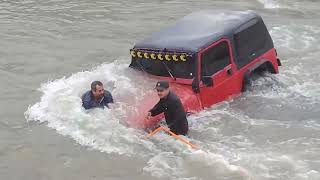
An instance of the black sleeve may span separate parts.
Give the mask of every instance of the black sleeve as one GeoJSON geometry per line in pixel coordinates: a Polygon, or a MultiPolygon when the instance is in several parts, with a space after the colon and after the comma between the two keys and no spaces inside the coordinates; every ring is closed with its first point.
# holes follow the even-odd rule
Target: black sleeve
{"type": "Polygon", "coordinates": [[[82,98],[82,105],[85,109],[89,109],[92,108],[90,98],[87,94],[83,94],[85,95],[82,95],[81,100],[82,98]]]}
{"type": "Polygon", "coordinates": [[[148,112],[151,112],[151,116],[155,116],[163,112],[164,112],[164,108],[161,101],[160,101],[148,112]]]}

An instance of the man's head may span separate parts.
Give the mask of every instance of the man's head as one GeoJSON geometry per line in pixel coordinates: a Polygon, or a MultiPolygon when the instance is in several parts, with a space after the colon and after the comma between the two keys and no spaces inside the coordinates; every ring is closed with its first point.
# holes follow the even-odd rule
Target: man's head
{"type": "Polygon", "coordinates": [[[169,92],[169,85],[168,81],[158,81],[155,88],[157,91],[158,95],[160,98],[161,99],[162,99],[168,96],[169,92]]]}
{"type": "Polygon", "coordinates": [[[94,97],[98,99],[103,97],[104,93],[104,89],[103,84],[99,81],[95,81],[91,83],[91,90],[93,94],[94,97]]]}

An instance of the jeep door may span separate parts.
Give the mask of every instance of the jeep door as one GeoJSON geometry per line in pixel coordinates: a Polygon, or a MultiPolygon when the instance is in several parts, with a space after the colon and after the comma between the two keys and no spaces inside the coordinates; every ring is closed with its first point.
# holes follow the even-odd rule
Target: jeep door
{"type": "Polygon", "coordinates": [[[200,87],[200,96],[203,107],[208,107],[218,102],[222,101],[226,99],[233,94],[237,94],[237,83],[235,83],[236,77],[236,67],[233,60],[233,57],[229,40],[220,40],[207,48],[199,52],[198,56],[200,67],[200,80],[201,78],[200,87]]]}

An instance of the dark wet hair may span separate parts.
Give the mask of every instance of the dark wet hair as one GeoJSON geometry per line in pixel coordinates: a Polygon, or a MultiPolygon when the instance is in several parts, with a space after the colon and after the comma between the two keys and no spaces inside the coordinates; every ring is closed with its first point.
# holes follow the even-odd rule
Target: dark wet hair
{"type": "Polygon", "coordinates": [[[96,91],[96,87],[97,85],[102,86],[103,86],[102,82],[99,81],[95,81],[91,83],[91,89],[92,91],[96,91]]]}

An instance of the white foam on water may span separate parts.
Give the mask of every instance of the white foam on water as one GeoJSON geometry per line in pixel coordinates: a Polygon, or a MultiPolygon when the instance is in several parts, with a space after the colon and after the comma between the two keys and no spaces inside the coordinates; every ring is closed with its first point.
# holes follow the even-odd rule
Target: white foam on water
{"type": "Polygon", "coordinates": [[[311,51],[317,49],[318,46],[317,41],[318,41],[315,37],[319,31],[320,29],[314,26],[306,25],[292,24],[288,24],[290,25],[284,25],[272,27],[269,31],[274,41],[276,48],[281,48],[287,51],[289,50],[290,52],[297,53],[301,53],[307,51],[305,50],[311,51]]]}
{"type": "Polygon", "coordinates": [[[257,0],[264,5],[264,8],[269,9],[281,8],[280,7],[280,6],[277,0],[257,0]]]}
{"type": "Polygon", "coordinates": [[[295,93],[308,98],[312,99],[313,102],[319,102],[319,92],[320,86],[318,78],[317,70],[318,64],[316,61],[319,55],[320,42],[319,39],[315,38],[320,36],[320,28],[312,24],[303,25],[290,23],[292,24],[287,25],[275,26],[270,29],[270,32],[273,38],[276,48],[281,51],[278,55],[282,61],[283,65],[280,69],[280,73],[275,79],[276,85],[280,84],[276,82],[281,82],[281,96],[286,97],[290,96],[295,93]],[[290,59],[283,59],[282,54],[290,56],[290,59]],[[284,95],[286,91],[287,95],[284,95]]]}
{"type": "Polygon", "coordinates": [[[318,1],[307,1],[295,0],[257,0],[258,2],[262,4],[265,9],[280,9],[291,10],[303,13],[305,13],[309,11],[313,11],[317,12],[318,1]]]}
{"type": "Polygon", "coordinates": [[[292,68],[288,74],[288,72],[283,74],[281,73],[275,76],[271,74],[266,74],[262,77],[260,77],[252,82],[252,87],[246,95],[249,96],[255,96],[273,99],[281,98],[289,101],[291,100],[293,101],[298,99],[307,101],[309,105],[314,104],[318,104],[320,101],[320,83],[314,79],[310,78],[304,78],[304,81],[299,81],[296,76],[311,76],[306,72],[296,72],[298,68],[292,68]]]}
{"type": "MultiPolygon", "coordinates": [[[[59,133],[71,137],[76,140],[79,144],[110,153],[113,152],[121,154],[135,154],[133,149],[138,147],[145,148],[145,150],[151,150],[153,145],[140,139],[140,134],[135,130],[126,128],[118,122],[124,120],[129,116],[128,112],[133,111],[134,105],[139,102],[136,100],[140,97],[141,93],[149,93],[148,89],[153,90],[147,85],[143,85],[145,91],[141,91],[138,87],[142,83],[146,83],[148,80],[136,78],[130,79],[127,73],[131,70],[127,68],[128,64],[120,64],[115,63],[105,64],[91,71],[81,72],[74,74],[67,78],[63,78],[48,82],[42,85],[39,90],[44,94],[39,102],[29,107],[25,114],[27,121],[34,121],[47,122],[49,127],[55,129],[59,133]],[[105,88],[111,91],[115,99],[116,103],[112,109],[95,109],[87,111],[82,108],[81,103],[81,95],[90,88],[90,83],[95,80],[100,80],[105,83],[105,88]],[[136,80],[140,82],[135,84],[130,81],[136,80]]],[[[132,76],[137,75],[132,72],[132,76]]]]}
{"type": "Polygon", "coordinates": [[[310,167],[304,161],[295,159],[293,157],[286,155],[280,155],[276,153],[267,152],[261,153],[255,153],[251,152],[250,154],[246,154],[246,159],[243,159],[243,161],[249,161],[246,163],[250,164],[251,168],[255,173],[255,179],[282,179],[305,180],[312,180],[320,177],[319,171],[310,169],[310,167]]]}
{"type": "MultiPolygon", "coordinates": [[[[144,168],[144,171],[149,172],[158,178],[169,179],[248,179],[252,179],[251,174],[248,170],[238,165],[233,164],[229,161],[235,162],[238,160],[236,152],[233,152],[222,142],[223,136],[221,132],[224,128],[219,125],[221,123],[229,120],[223,117],[230,114],[227,109],[229,102],[218,104],[215,109],[211,108],[203,111],[198,114],[189,116],[190,136],[192,137],[191,142],[197,145],[204,150],[194,150],[186,149],[184,144],[180,144],[183,146],[176,146],[174,152],[179,158],[171,158],[171,154],[164,149],[165,152],[149,160],[148,166],[144,168]],[[164,173],[166,172],[171,172],[168,174],[164,173]]],[[[162,141],[160,142],[170,142],[170,140],[162,141]]],[[[248,144],[242,144],[242,146],[246,146],[248,144]]],[[[238,141],[236,142],[240,144],[242,142],[238,141]]]]}
{"type": "Polygon", "coordinates": [[[143,140],[145,133],[139,130],[125,127],[119,123],[127,118],[134,112],[140,97],[153,92],[154,81],[145,77],[140,73],[132,71],[127,64],[116,61],[115,62],[101,65],[91,71],[80,72],[73,75],[42,84],[40,90],[43,94],[39,102],[29,107],[25,114],[27,121],[33,121],[46,122],[49,127],[55,129],[58,133],[70,137],[80,144],[102,152],[124,154],[128,156],[138,156],[146,158],[147,163],[143,170],[151,174],[156,177],[174,177],[178,179],[192,177],[203,177],[199,179],[207,179],[206,171],[211,172],[209,175],[223,177],[240,177],[237,179],[248,179],[248,172],[240,167],[232,165],[220,155],[196,151],[192,151],[184,144],[167,135],[160,133],[149,140],[143,140]],[[95,80],[99,80],[105,83],[105,89],[109,90],[113,95],[116,102],[112,109],[100,109],[84,110],[81,105],[81,95],[88,90],[90,83],[95,80]],[[192,169],[193,163],[198,168],[204,170],[204,174],[192,169]]]}
{"type": "Polygon", "coordinates": [[[180,151],[172,152],[163,152],[150,159],[147,166],[142,169],[146,172],[150,172],[154,176],[159,178],[170,179],[196,179],[211,180],[228,179],[232,179],[247,180],[252,179],[250,173],[245,169],[238,166],[232,165],[221,155],[216,154],[200,150],[192,151],[188,151],[180,149],[180,151]]]}
{"type": "MultiPolygon", "coordinates": [[[[154,80],[145,77],[139,73],[132,71],[127,64],[120,61],[116,61],[112,63],[102,65],[90,71],[81,72],[42,84],[40,90],[43,94],[39,102],[29,107],[25,114],[27,120],[44,122],[59,133],[70,137],[80,144],[103,152],[123,154],[130,156],[140,156],[145,158],[146,164],[143,171],[161,179],[276,179],[287,177],[293,179],[312,180],[319,179],[319,171],[310,168],[307,163],[290,156],[274,153],[272,149],[260,149],[246,132],[255,127],[266,129],[273,126],[286,127],[288,122],[265,119],[253,119],[231,107],[232,101],[221,103],[198,114],[189,116],[191,141],[198,145],[208,152],[191,150],[171,137],[161,133],[147,141],[142,138],[144,133],[135,129],[125,127],[118,122],[125,120],[134,113],[141,97],[151,93],[154,85],[154,80]],[[86,111],[82,108],[80,96],[86,91],[93,80],[103,81],[106,89],[111,91],[116,102],[113,109],[97,109],[86,111]],[[283,173],[283,169],[292,174],[287,176],[283,173]]],[[[278,76],[266,74],[266,76],[253,81],[253,89],[244,96],[249,97],[260,97],[272,99],[288,99],[294,101],[301,97],[308,100],[309,105],[320,101],[319,83],[314,82],[312,78],[303,78],[303,82],[298,79],[302,72],[304,77],[311,77],[310,72],[303,72],[304,68],[300,62],[290,68],[281,68],[278,76]]],[[[306,26],[296,27],[296,25],[284,25],[271,28],[271,33],[276,44],[281,49],[285,49],[290,53],[303,53],[307,50],[315,50],[317,40],[313,38],[314,34],[320,32],[319,28],[306,26]],[[303,31],[300,36],[290,29],[303,31]],[[296,46],[297,40],[300,45],[296,46]]],[[[308,126],[314,126],[315,122],[308,121],[308,126]]]]}
{"type": "MultiPolygon", "coordinates": [[[[249,178],[262,180],[273,179],[287,179],[302,180],[315,179],[319,178],[319,171],[311,166],[308,161],[312,161],[312,156],[316,157],[316,153],[319,152],[319,148],[316,148],[319,143],[319,139],[311,138],[294,139],[290,141],[281,141],[277,143],[278,140],[272,140],[273,135],[272,132],[278,132],[278,130],[289,131],[291,126],[304,126],[304,122],[297,124],[296,122],[279,120],[265,119],[254,119],[247,116],[243,113],[232,107],[232,102],[225,102],[214,107],[214,109],[210,109],[200,112],[197,116],[189,118],[194,126],[193,120],[197,121],[196,127],[192,131],[194,139],[200,139],[198,143],[205,147],[213,152],[217,152],[231,164],[235,164],[239,167],[249,170],[248,176],[240,176],[243,178],[249,178]],[[295,148],[298,152],[293,152],[295,148]],[[279,129],[275,131],[274,129],[279,129]],[[268,137],[263,137],[265,135],[268,137]]],[[[317,121],[308,121],[308,126],[313,126],[307,130],[316,130],[318,126],[314,127],[317,121]]],[[[195,162],[192,168],[198,169],[195,162]]],[[[224,176],[218,172],[215,172],[220,177],[224,176]]],[[[232,177],[231,172],[228,172],[228,177],[232,177]]],[[[279,138],[286,138],[279,134],[279,138]]],[[[230,178],[233,179],[242,179],[240,178],[230,178]]],[[[198,177],[204,177],[200,175],[198,177]]]]}

